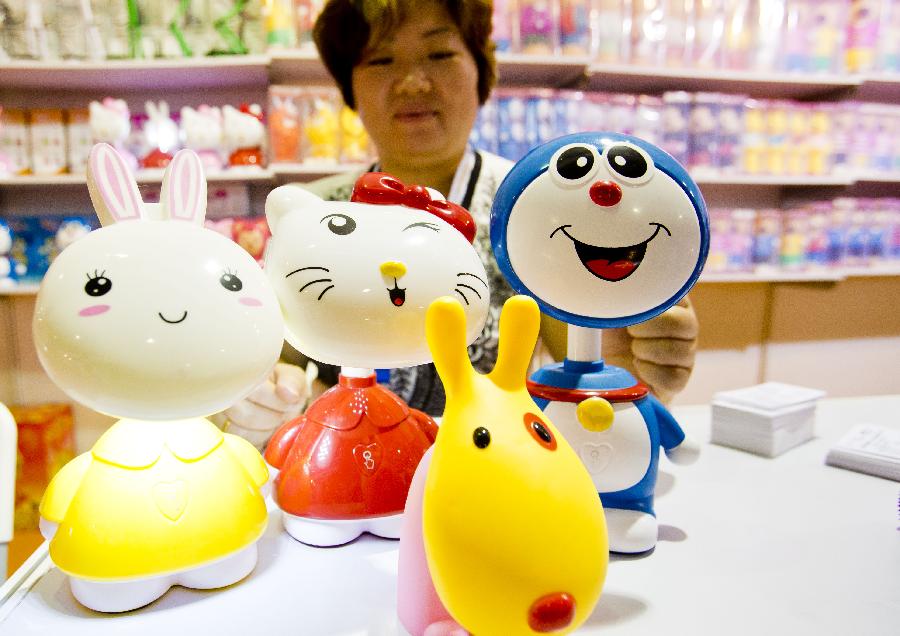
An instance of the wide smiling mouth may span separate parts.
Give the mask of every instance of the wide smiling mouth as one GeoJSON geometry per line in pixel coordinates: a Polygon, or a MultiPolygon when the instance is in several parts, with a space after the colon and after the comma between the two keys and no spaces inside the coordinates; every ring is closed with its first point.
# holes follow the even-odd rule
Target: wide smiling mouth
{"type": "Polygon", "coordinates": [[[162,312],[158,312],[159,317],[165,322],[169,324],[178,324],[184,321],[189,313],[185,310],[180,318],[173,320],[167,318],[162,312]]]}
{"type": "Polygon", "coordinates": [[[405,303],[405,296],[406,288],[399,288],[396,278],[394,278],[394,288],[387,288],[389,295],[389,299],[394,306],[399,307],[405,303]]]}
{"type": "Polygon", "coordinates": [[[571,225],[561,225],[551,233],[550,238],[560,231],[573,242],[577,255],[586,269],[593,275],[603,280],[617,282],[626,279],[637,270],[645,256],[648,244],[663,230],[671,237],[671,233],[665,225],[653,222],[649,224],[655,227],[653,234],[644,241],[633,245],[616,247],[602,247],[588,244],[580,241],[567,232],[571,225]]]}

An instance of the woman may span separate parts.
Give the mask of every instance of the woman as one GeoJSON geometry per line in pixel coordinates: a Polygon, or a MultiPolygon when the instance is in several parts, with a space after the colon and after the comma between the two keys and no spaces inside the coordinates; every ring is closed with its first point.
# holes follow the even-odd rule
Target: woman
{"type": "MultiPolygon", "coordinates": [[[[496,81],[496,65],[491,34],[492,3],[484,0],[329,0],[315,24],[314,37],[321,58],[340,89],[345,102],[357,111],[377,149],[379,160],[368,169],[388,172],[407,184],[428,185],[470,210],[480,230],[475,243],[491,279],[492,309],[481,337],[469,348],[475,367],[489,372],[496,358],[497,322],[501,305],[512,293],[492,257],[488,227],[491,206],[495,192],[512,164],[506,159],[468,147],[468,139],[480,105],[486,101],[496,81]]],[[[698,322],[687,300],[653,320],[625,329],[604,331],[604,357],[610,362],[631,369],[665,402],[685,386],[693,365],[698,322]]],[[[444,401],[443,389],[431,365],[392,371],[390,387],[414,407],[440,415],[444,401]]],[[[301,185],[330,200],[348,200],[360,170],[301,185]]],[[[544,342],[556,359],[565,354],[564,329],[548,317],[541,326],[544,342]]],[[[320,375],[330,384],[336,376],[324,370],[320,375]]]]}

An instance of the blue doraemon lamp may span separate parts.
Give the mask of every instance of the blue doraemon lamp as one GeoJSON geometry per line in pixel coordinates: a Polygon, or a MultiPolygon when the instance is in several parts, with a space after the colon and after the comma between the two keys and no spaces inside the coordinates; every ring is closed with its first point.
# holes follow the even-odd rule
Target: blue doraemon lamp
{"type": "Polygon", "coordinates": [[[653,506],[660,445],[672,461],[685,464],[696,459],[696,451],[668,410],[628,370],[604,364],[601,355],[601,329],[624,327],[651,319],[677,303],[697,281],[709,250],[709,230],[706,208],[698,188],[680,164],[660,149],[640,139],[616,133],[598,132],[567,135],[535,148],[513,167],[496,194],[491,217],[491,240],[498,265],[515,291],[534,297],[543,312],[568,324],[567,355],[565,361],[543,367],[530,378],[529,391],[578,453],[592,477],[606,512],[610,550],[635,554],[653,549],[657,540],[657,523],[653,506]]]}

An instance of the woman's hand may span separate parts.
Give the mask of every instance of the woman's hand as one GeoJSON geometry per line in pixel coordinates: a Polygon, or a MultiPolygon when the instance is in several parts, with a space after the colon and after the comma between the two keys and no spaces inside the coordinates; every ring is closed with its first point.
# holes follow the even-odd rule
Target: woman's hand
{"type": "Polygon", "coordinates": [[[315,364],[310,364],[305,371],[297,365],[278,362],[269,377],[254,390],[248,397],[222,412],[209,417],[224,431],[235,434],[249,441],[260,450],[264,448],[270,437],[280,425],[298,416],[303,409],[311,392],[310,387],[316,376],[315,364]]]}
{"type": "Polygon", "coordinates": [[[688,383],[694,363],[699,327],[697,317],[689,300],[686,296],[676,305],[651,320],[624,328],[603,330],[602,350],[604,359],[607,363],[626,368],[647,384],[656,396],[666,404],[688,383]]]}

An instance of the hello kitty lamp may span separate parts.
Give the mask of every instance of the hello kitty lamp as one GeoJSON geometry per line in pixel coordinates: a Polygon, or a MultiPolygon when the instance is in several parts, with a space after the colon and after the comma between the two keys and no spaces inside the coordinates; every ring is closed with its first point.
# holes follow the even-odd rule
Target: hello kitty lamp
{"type": "Polygon", "coordinates": [[[120,418],[88,452],[67,463],[52,480],[40,505],[41,525],[54,564],[69,576],[73,594],[85,607],[104,612],[128,611],[154,601],[175,584],[201,589],[227,586],[245,577],[256,566],[256,544],[267,524],[267,511],[259,488],[268,480],[264,460],[248,442],[220,431],[203,416],[222,410],[246,395],[267,376],[280,354],[283,326],[274,294],[259,266],[237,244],[202,226],[206,205],[206,184],[199,158],[191,150],[177,153],[165,171],[159,204],[144,204],[124,160],[107,144],[97,144],[90,153],[87,184],[102,227],[71,244],[53,262],[38,292],[33,327],[38,356],[50,377],[73,398],[95,410],[120,418]]]}
{"type": "Polygon", "coordinates": [[[448,398],[437,441],[418,467],[406,506],[398,566],[398,614],[403,627],[413,636],[437,634],[566,634],[578,628],[590,615],[601,593],[608,561],[607,537],[602,507],[593,484],[575,452],[529,395],[526,385],[528,367],[539,330],[540,316],[536,303],[526,296],[514,296],[505,303],[500,318],[498,361],[489,375],[478,374],[472,367],[466,351],[466,319],[460,303],[452,298],[437,299],[428,310],[426,326],[428,341],[448,398]]]}
{"type": "Polygon", "coordinates": [[[271,233],[265,267],[281,304],[288,342],[314,360],[341,366],[339,382],[310,405],[305,414],[281,427],[270,441],[264,457],[277,472],[272,495],[284,514],[284,526],[291,536],[310,545],[329,546],[347,543],[364,532],[397,539],[408,489],[419,460],[433,442],[437,429],[431,417],[409,407],[398,396],[376,383],[374,368],[394,368],[427,363],[431,358],[425,338],[425,314],[431,300],[452,293],[464,303],[469,317],[467,343],[479,335],[487,314],[489,295],[486,273],[471,243],[476,232],[470,213],[422,186],[407,186],[384,173],[368,173],[358,180],[350,203],[325,201],[298,186],[277,187],[267,198],[266,213],[271,233]]]}
{"type": "Polygon", "coordinates": [[[650,319],[676,304],[697,281],[709,250],[709,230],[705,204],[695,182],[671,156],[641,139],[615,133],[599,132],[564,136],[537,147],[516,164],[498,189],[491,215],[491,241],[499,267],[515,291],[534,297],[543,312],[568,324],[567,359],[540,369],[529,381],[530,392],[580,456],[592,477],[605,507],[611,551],[639,554],[655,547],[658,527],[652,504],[661,445],[672,462],[689,463],[697,458],[696,446],[685,442],[685,435],[667,409],[629,371],[603,363],[601,356],[601,328],[624,327],[650,319]]]}

